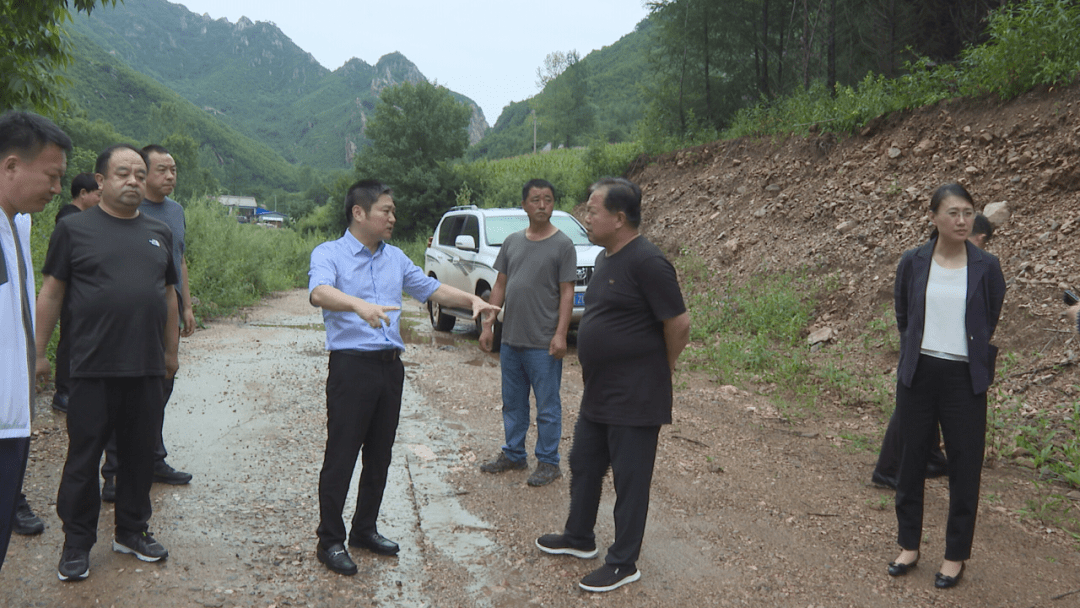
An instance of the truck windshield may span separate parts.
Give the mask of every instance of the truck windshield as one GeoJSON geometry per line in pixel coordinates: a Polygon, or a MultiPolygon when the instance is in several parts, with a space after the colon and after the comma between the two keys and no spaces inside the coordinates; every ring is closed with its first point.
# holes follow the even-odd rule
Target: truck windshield
{"type": "MultiPolygon", "coordinates": [[[[492,246],[501,246],[506,237],[515,232],[525,229],[528,225],[528,217],[523,215],[513,216],[489,216],[486,220],[485,235],[488,243],[492,246]]],[[[571,239],[575,245],[591,245],[586,232],[578,221],[571,216],[556,215],[551,218],[552,223],[571,239]]]]}

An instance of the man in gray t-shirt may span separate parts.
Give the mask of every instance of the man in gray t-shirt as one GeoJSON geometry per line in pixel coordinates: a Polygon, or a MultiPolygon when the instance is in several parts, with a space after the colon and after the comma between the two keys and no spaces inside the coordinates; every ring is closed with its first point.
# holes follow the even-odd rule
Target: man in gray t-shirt
{"type": "MultiPolygon", "coordinates": [[[[558,230],[550,221],[554,205],[554,187],[545,180],[533,179],[524,186],[522,206],[529,218],[529,227],[506,238],[493,265],[498,274],[489,302],[504,309],[504,315],[500,361],[502,378],[503,418],[506,443],[497,458],[480,466],[483,472],[494,473],[527,468],[525,439],[530,423],[529,387],[536,397],[537,438],[535,450],[538,466],[527,481],[530,486],[543,486],[560,477],[558,446],[561,439],[561,375],[573,305],[574,285],[576,278],[576,251],[570,238],[558,230]]],[[[483,320],[480,343],[487,351],[492,349],[494,315],[483,320]]]]}

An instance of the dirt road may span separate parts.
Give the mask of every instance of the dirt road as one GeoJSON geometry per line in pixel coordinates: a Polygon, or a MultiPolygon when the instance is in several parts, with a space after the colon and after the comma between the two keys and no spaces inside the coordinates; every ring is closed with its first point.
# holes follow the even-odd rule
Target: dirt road
{"type": "MultiPolygon", "coordinates": [[[[544,555],[533,547],[535,536],[560,529],[568,505],[567,477],[538,490],[525,486],[526,471],[484,476],[477,464],[496,453],[502,437],[497,357],[479,351],[474,333],[434,334],[419,304],[408,302],[407,390],[380,530],[403,546],[399,559],[354,551],[361,573],[345,578],[328,572],[314,557],[318,477],[325,434],[324,386],[326,362],[320,316],[300,290],[267,299],[241,320],[217,321],[182,343],[180,377],[165,420],[170,463],[196,475],[191,486],[154,486],[151,531],[171,550],[168,561],[149,565],[110,551],[113,507],[105,505],[88,581],[64,584],[54,574],[62,540],[54,499],[66,448],[63,416],[51,413],[41,398],[27,486],[29,500],[48,525],[43,536],[14,538],[0,580],[2,606],[161,606],[406,606],[581,606],[592,601],[621,606],[978,606],[1057,607],[1080,605],[1080,590],[1080,559],[1070,537],[1022,516],[1025,503],[1036,491],[1024,473],[1011,469],[986,470],[973,558],[959,587],[942,593],[932,586],[943,548],[946,485],[929,481],[923,563],[905,579],[889,579],[884,565],[896,555],[892,494],[866,485],[875,454],[841,448],[836,438],[853,424],[818,415],[794,424],[782,420],[763,398],[680,371],[674,424],[663,429],[639,582],[597,598],[577,590],[576,581],[601,563],[544,555]]],[[[581,392],[580,373],[573,351],[564,364],[564,460],[567,455],[581,392]]],[[[612,491],[605,494],[597,530],[601,548],[612,541],[612,491]]],[[[881,423],[868,416],[863,431],[881,423]]]]}

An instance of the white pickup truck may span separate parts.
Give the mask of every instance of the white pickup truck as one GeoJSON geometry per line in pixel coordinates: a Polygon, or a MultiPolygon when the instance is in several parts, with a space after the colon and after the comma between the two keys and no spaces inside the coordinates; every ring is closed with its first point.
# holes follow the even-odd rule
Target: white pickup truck
{"type": "MultiPolygon", "coordinates": [[[[479,208],[474,205],[454,207],[445,213],[429,242],[425,254],[424,270],[427,275],[437,278],[441,282],[480,296],[487,300],[498,273],[492,268],[503,241],[509,235],[528,227],[528,217],[521,208],[479,208]]],[[[596,257],[603,249],[591,243],[583,226],[571,215],[562,211],[554,211],[550,221],[574,241],[577,254],[577,279],[575,284],[574,305],[571,327],[575,327],[584,312],[584,292],[593,272],[596,257]]],[[[432,325],[438,331],[452,331],[457,318],[471,319],[471,310],[444,307],[429,301],[427,305],[432,325]]],[[[501,323],[495,323],[494,349],[498,349],[501,339],[501,323]]]]}

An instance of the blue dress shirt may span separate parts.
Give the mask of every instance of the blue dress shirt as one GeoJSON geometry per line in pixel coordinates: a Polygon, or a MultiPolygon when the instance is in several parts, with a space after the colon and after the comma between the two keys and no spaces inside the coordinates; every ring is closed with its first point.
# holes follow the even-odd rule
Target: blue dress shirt
{"type": "MultiPolygon", "coordinates": [[[[373,254],[350,233],[346,231],[340,239],[323,243],[316,247],[311,254],[309,276],[309,293],[320,285],[329,285],[348,295],[360,298],[369,303],[387,306],[401,306],[403,292],[425,303],[440,285],[436,279],[425,276],[423,270],[414,264],[399,248],[382,242],[373,254]]],[[[330,351],[346,349],[369,351],[396,348],[404,351],[405,346],[400,333],[400,310],[387,312],[390,322],[374,329],[354,312],[336,312],[323,309],[323,314],[326,331],[326,349],[330,351]]]]}

